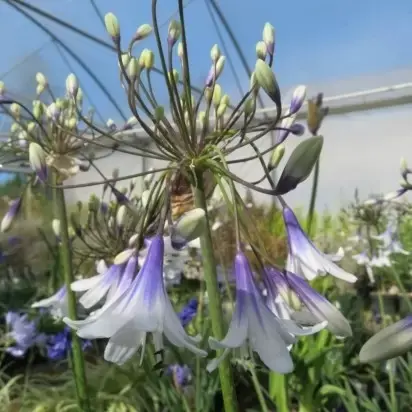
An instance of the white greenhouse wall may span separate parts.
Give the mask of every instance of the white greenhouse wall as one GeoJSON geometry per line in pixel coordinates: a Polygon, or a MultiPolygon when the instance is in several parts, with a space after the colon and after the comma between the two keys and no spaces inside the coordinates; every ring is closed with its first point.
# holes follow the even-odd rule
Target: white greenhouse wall
{"type": "MultiPolygon", "coordinates": [[[[393,191],[398,188],[399,176],[399,160],[403,156],[412,163],[412,104],[395,107],[328,116],[325,120],[322,130],[325,140],[321,160],[321,169],[318,194],[317,209],[322,210],[327,209],[336,210],[352,200],[355,189],[359,189],[361,199],[365,199],[369,194],[393,191]]],[[[109,158],[98,161],[98,166],[109,177],[113,168],[118,168],[121,176],[142,172],[143,165],[140,158],[118,153],[109,158]]],[[[258,180],[263,175],[258,161],[236,164],[231,170],[243,179],[250,181],[258,180]]],[[[285,198],[293,206],[307,206],[312,180],[311,177],[285,198]]],[[[84,200],[93,192],[99,193],[99,189],[95,186],[90,188],[80,188],[68,191],[68,197],[71,201],[84,200]]],[[[99,176],[94,170],[80,175],[71,183],[83,183],[100,180],[99,176]]],[[[301,138],[291,136],[287,142],[286,159],[301,138]]],[[[253,150],[248,147],[236,153],[236,157],[252,156],[253,150]]],[[[270,144],[270,137],[267,136],[257,143],[262,151],[270,144]]],[[[256,194],[255,199],[259,202],[271,202],[268,195],[256,194]]],[[[148,159],[147,167],[159,165],[148,159]]]]}

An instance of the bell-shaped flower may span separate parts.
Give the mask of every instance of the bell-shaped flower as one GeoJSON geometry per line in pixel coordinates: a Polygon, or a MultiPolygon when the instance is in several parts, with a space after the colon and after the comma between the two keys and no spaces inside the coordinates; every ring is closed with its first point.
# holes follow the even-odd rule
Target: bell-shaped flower
{"type": "Polygon", "coordinates": [[[394,238],[387,248],[383,251],[389,255],[394,254],[401,254],[406,255],[406,256],[410,254],[410,252],[404,249],[400,241],[396,238],[394,238]]]}
{"type": "Polygon", "coordinates": [[[363,346],[359,355],[360,361],[363,363],[386,360],[399,356],[404,354],[412,348],[412,316],[409,315],[403,319],[381,330],[368,340],[363,346]]]}
{"type": "Polygon", "coordinates": [[[395,223],[391,222],[389,222],[384,232],[381,233],[377,235],[371,235],[372,238],[378,240],[382,242],[382,246],[383,248],[387,248],[389,246],[393,239],[396,235],[396,227],[395,223]]]}
{"type": "Polygon", "coordinates": [[[293,321],[277,318],[265,304],[264,299],[253,278],[252,272],[247,257],[239,251],[235,257],[234,270],[236,281],[236,302],[228,332],[222,341],[209,337],[209,346],[215,350],[224,349],[223,354],[209,363],[207,367],[208,372],[214,370],[229,353],[231,349],[240,348],[257,352],[263,362],[269,369],[281,373],[290,373],[293,369],[293,363],[287,347],[296,341],[295,335],[307,335],[312,333],[299,328],[293,321]]]}
{"type": "Polygon", "coordinates": [[[105,297],[108,301],[116,291],[124,270],[125,264],[114,264],[107,268],[104,264],[99,263],[99,270],[107,269],[105,271],[89,278],[77,280],[71,284],[71,289],[75,292],[86,292],[80,297],[79,302],[84,308],[88,309],[100,303],[105,297]]]}
{"type": "Polygon", "coordinates": [[[155,341],[155,346],[158,351],[163,348],[162,334],[174,345],[188,349],[200,356],[206,356],[207,353],[196,346],[199,340],[187,335],[168,297],[163,280],[163,268],[164,240],[162,236],[157,235],[151,239],[146,258],[138,274],[134,277],[138,259],[133,256],[129,259],[125,272],[116,292],[103,306],[87,319],[83,321],[72,321],[66,318],[64,320],[68,325],[77,329],[77,333],[80,337],[92,339],[97,338],[110,338],[105,350],[104,359],[119,364],[123,364],[143,346],[142,355],[143,356],[147,333],[152,333],[155,341]]]}
{"type": "Polygon", "coordinates": [[[338,266],[329,259],[327,255],[318,250],[302,229],[294,213],[288,206],[283,207],[283,215],[288,238],[289,250],[286,267],[288,271],[299,275],[303,275],[307,280],[312,280],[319,275],[323,276],[329,273],[335,277],[353,283],[358,279],[353,275],[347,272],[338,266]]]}
{"type": "Polygon", "coordinates": [[[0,232],[5,232],[10,229],[11,226],[19,211],[21,207],[22,202],[22,198],[21,197],[11,201],[9,207],[8,211],[7,211],[2,220],[0,226],[0,232]]]}
{"type": "MultiPolygon", "coordinates": [[[[309,333],[314,334],[325,328],[328,323],[326,320],[319,320],[318,318],[311,316],[309,323],[307,313],[301,313],[302,305],[300,299],[297,294],[293,291],[288,283],[285,275],[274,268],[266,267],[263,279],[266,287],[266,304],[271,311],[278,317],[281,319],[294,319],[303,329],[309,333]],[[304,322],[300,322],[303,318],[304,322]]],[[[289,349],[293,346],[290,344],[289,349]]]]}
{"type": "Polygon", "coordinates": [[[368,265],[370,264],[370,259],[368,255],[367,251],[363,251],[359,253],[358,254],[352,255],[352,259],[355,260],[356,263],[361,266],[368,265]]]}
{"type": "MultiPolygon", "coordinates": [[[[352,330],[348,321],[341,313],[336,306],[331,303],[314,289],[302,278],[292,273],[288,272],[286,274],[288,284],[292,290],[300,299],[302,303],[318,322],[327,321],[327,329],[332,333],[338,337],[345,337],[352,336],[352,330]]],[[[299,320],[299,313],[292,319],[299,320]]]]}
{"type": "Polygon", "coordinates": [[[389,259],[389,254],[384,252],[383,250],[379,250],[377,255],[371,257],[370,266],[373,267],[383,268],[384,267],[391,267],[392,265],[391,261],[389,259]]]}
{"type": "Polygon", "coordinates": [[[49,313],[53,316],[57,318],[62,318],[68,315],[68,310],[67,291],[66,286],[62,286],[56,293],[49,297],[36,302],[31,305],[32,308],[44,308],[48,309],[49,313]]]}

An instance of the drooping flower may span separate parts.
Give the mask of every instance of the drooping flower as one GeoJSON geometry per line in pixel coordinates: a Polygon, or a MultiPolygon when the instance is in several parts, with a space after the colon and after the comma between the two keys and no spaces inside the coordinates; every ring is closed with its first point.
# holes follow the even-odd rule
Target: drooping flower
{"type": "Polygon", "coordinates": [[[299,327],[292,321],[276,317],[265,304],[263,297],[255,283],[249,263],[244,253],[238,252],[235,258],[234,269],[236,280],[236,303],[229,329],[224,339],[220,342],[210,336],[209,345],[213,350],[224,349],[223,354],[209,363],[207,367],[208,371],[213,371],[228,354],[231,349],[242,348],[248,348],[258,353],[262,361],[269,369],[282,373],[290,373],[293,369],[293,363],[289,353],[288,346],[294,343],[296,339],[293,335],[310,335],[312,331],[307,331],[299,327]]]}
{"type": "Polygon", "coordinates": [[[402,355],[411,349],[412,349],[412,316],[409,315],[403,319],[381,330],[368,340],[363,346],[359,355],[360,361],[364,363],[378,361],[387,360],[402,355]]]}
{"type": "MultiPolygon", "coordinates": [[[[293,291],[300,299],[302,303],[307,309],[317,322],[327,321],[327,325],[326,328],[332,333],[338,337],[347,337],[352,336],[352,330],[348,321],[336,307],[314,289],[302,278],[292,273],[286,272],[286,278],[288,283],[293,291]]],[[[297,313],[297,317],[292,319],[299,320],[299,315],[297,313]]]]}
{"type": "Polygon", "coordinates": [[[319,251],[303,231],[294,213],[288,206],[283,207],[283,215],[287,232],[289,248],[289,252],[286,267],[288,271],[299,275],[303,275],[307,280],[312,280],[319,275],[323,276],[329,273],[335,277],[353,283],[358,279],[355,276],[347,272],[338,266],[329,259],[327,255],[319,251]]]}
{"type": "Polygon", "coordinates": [[[23,357],[30,348],[36,346],[43,346],[46,340],[46,335],[38,332],[36,322],[29,319],[27,314],[20,315],[19,313],[11,312],[7,312],[5,319],[9,332],[7,332],[5,336],[6,340],[12,340],[13,344],[7,347],[5,351],[16,357],[23,357]]]}
{"type": "Polygon", "coordinates": [[[122,365],[142,347],[142,356],[144,352],[144,348],[147,334],[152,332],[157,352],[163,348],[162,333],[174,345],[188,349],[200,356],[206,356],[206,352],[196,347],[199,340],[187,335],[168,297],[163,280],[163,265],[164,241],[162,236],[156,235],[150,242],[146,258],[138,274],[126,287],[122,286],[126,274],[135,274],[134,271],[128,271],[132,258],[136,269],[136,257],[130,258],[124,275],[115,294],[103,306],[87,319],[83,321],[72,321],[67,318],[63,320],[70,326],[76,329],[79,336],[85,338],[110,338],[106,348],[104,356],[106,360],[122,365]]]}
{"type": "Polygon", "coordinates": [[[63,286],[53,295],[49,297],[36,302],[31,305],[32,308],[47,308],[52,316],[58,318],[62,318],[68,315],[67,287],[63,286]]]}

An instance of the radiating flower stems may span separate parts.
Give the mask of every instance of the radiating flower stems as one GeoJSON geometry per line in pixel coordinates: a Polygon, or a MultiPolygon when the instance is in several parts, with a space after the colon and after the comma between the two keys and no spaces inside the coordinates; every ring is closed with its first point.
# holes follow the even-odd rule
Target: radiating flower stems
{"type": "Polygon", "coordinates": [[[270,398],[275,402],[276,406],[278,412],[290,412],[289,405],[288,391],[287,380],[287,375],[283,375],[275,372],[270,372],[269,377],[269,392],[270,398]]]}
{"type": "MultiPolygon", "coordinates": [[[[209,308],[213,334],[216,339],[221,340],[224,336],[224,328],[222,308],[217,278],[217,266],[213,250],[213,246],[207,210],[206,199],[204,189],[203,175],[201,172],[196,174],[197,178],[196,185],[192,187],[194,195],[196,207],[201,208],[206,211],[206,227],[204,232],[200,239],[203,262],[204,276],[209,302],[209,308]]],[[[225,412],[236,412],[238,408],[232,371],[229,356],[219,364],[219,373],[225,412]]]]}
{"type": "MultiPolygon", "coordinates": [[[[61,240],[60,253],[65,285],[67,288],[68,310],[70,319],[77,319],[76,302],[75,294],[71,289],[71,284],[74,280],[71,249],[68,231],[68,225],[64,191],[62,188],[56,188],[56,209],[61,225],[61,240]]],[[[79,407],[82,412],[91,412],[88,396],[86,380],[85,365],[81,343],[79,338],[73,331],[71,335],[72,341],[72,347],[73,373],[76,386],[79,407]]]]}
{"type": "Polygon", "coordinates": [[[311,194],[310,201],[307,218],[307,234],[310,238],[312,234],[313,221],[315,209],[316,200],[318,187],[319,174],[320,164],[320,160],[318,159],[315,165],[313,179],[311,194]]]}

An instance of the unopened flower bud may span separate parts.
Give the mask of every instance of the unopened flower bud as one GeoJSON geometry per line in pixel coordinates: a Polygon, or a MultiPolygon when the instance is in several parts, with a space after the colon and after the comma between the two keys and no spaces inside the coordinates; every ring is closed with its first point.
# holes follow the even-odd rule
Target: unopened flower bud
{"type": "Polygon", "coordinates": [[[164,107],[162,106],[157,106],[154,112],[154,116],[157,122],[159,122],[163,120],[164,116],[164,107]]]}
{"type": "Polygon", "coordinates": [[[21,108],[19,104],[15,103],[12,103],[10,107],[10,111],[13,116],[17,118],[19,118],[21,112],[21,108]]]}
{"type": "Polygon", "coordinates": [[[144,67],[144,62],[142,59],[142,65],[139,58],[139,62],[136,58],[132,57],[127,67],[127,75],[132,79],[136,78],[139,72],[140,72],[140,68],[144,67]]]}
{"type": "Polygon", "coordinates": [[[43,149],[39,144],[35,142],[31,142],[29,146],[29,159],[30,165],[33,171],[35,171],[39,179],[43,182],[47,182],[48,172],[46,159],[46,155],[43,149]]]}
{"type": "Polygon", "coordinates": [[[251,74],[250,79],[250,83],[249,90],[258,92],[257,91],[259,87],[259,86],[256,80],[256,75],[254,71],[251,74]]]}
{"type": "Polygon", "coordinates": [[[4,216],[1,222],[0,227],[0,232],[4,233],[5,232],[10,229],[11,226],[19,211],[21,206],[22,201],[21,197],[10,202],[9,208],[7,212],[4,216]]]}
{"type": "Polygon", "coordinates": [[[230,104],[230,99],[229,95],[226,94],[224,95],[223,96],[220,103],[222,104],[226,104],[228,107],[230,104]]]}
{"type": "Polygon", "coordinates": [[[175,20],[172,20],[169,25],[168,30],[168,41],[169,47],[173,47],[177,41],[180,37],[181,33],[181,23],[175,20]]]}
{"type": "Polygon", "coordinates": [[[47,112],[46,112],[48,117],[55,121],[57,120],[60,114],[60,111],[57,105],[53,101],[47,108],[47,112]]]}
{"type": "Polygon", "coordinates": [[[173,69],[173,71],[168,73],[169,81],[176,84],[179,82],[179,72],[175,69],[173,69]]]}
{"type": "Polygon", "coordinates": [[[184,50],[182,42],[179,42],[178,45],[177,50],[177,54],[180,59],[183,59],[184,55],[184,50]]]}
{"type": "Polygon", "coordinates": [[[153,168],[151,168],[147,171],[150,172],[150,173],[145,176],[144,179],[143,179],[146,186],[146,187],[150,187],[151,184],[154,178],[153,168]]]}
{"type": "Polygon", "coordinates": [[[196,208],[186,213],[178,220],[174,226],[172,237],[172,241],[179,243],[186,243],[191,241],[201,236],[204,231],[205,227],[206,219],[206,215],[204,210],[200,208],[196,208]]]}
{"type": "Polygon", "coordinates": [[[5,83],[2,81],[0,81],[0,98],[4,96],[5,92],[5,83]]]}
{"type": "Polygon", "coordinates": [[[211,102],[213,97],[212,88],[210,87],[206,87],[204,93],[205,100],[208,104],[209,103],[211,102]]]}
{"type": "Polygon", "coordinates": [[[12,123],[10,130],[11,133],[16,133],[19,129],[20,131],[20,125],[17,123],[12,123]]]}
{"type": "Polygon", "coordinates": [[[106,30],[110,36],[111,36],[114,41],[118,41],[120,38],[120,28],[118,20],[116,16],[112,13],[107,13],[104,18],[104,19],[106,30]]]}
{"type": "Polygon", "coordinates": [[[61,234],[61,221],[58,219],[53,219],[52,224],[52,228],[54,233],[57,238],[59,238],[61,234]]]}
{"type": "Polygon", "coordinates": [[[252,115],[256,108],[256,100],[253,98],[249,98],[245,103],[244,108],[244,112],[247,117],[251,115],[252,115]]]}
{"type": "Polygon", "coordinates": [[[83,100],[83,91],[79,86],[76,97],[76,102],[80,105],[82,104],[83,100]]]}
{"type": "Polygon", "coordinates": [[[256,80],[259,85],[276,104],[280,106],[280,94],[279,87],[276,80],[275,76],[271,68],[262,60],[258,59],[256,62],[255,69],[256,80]]]}
{"type": "Polygon", "coordinates": [[[29,122],[27,126],[27,130],[30,134],[31,133],[36,129],[37,125],[37,123],[33,122],[29,122]]]}
{"type": "Polygon", "coordinates": [[[146,70],[150,70],[153,68],[154,64],[154,52],[150,50],[148,48],[145,56],[145,60],[144,61],[146,70]]]}
{"type": "Polygon", "coordinates": [[[205,121],[206,117],[206,113],[204,111],[200,111],[198,114],[198,121],[203,128],[205,121]]]}
{"type": "Polygon", "coordinates": [[[306,86],[302,85],[300,85],[294,90],[289,108],[289,114],[296,114],[301,108],[304,102],[306,95],[306,86]]]}
{"type": "Polygon", "coordinates": [[[44,91],[45,89],[45,85],[41,84],[38,84],[36,87],[36,94],[37,96],[41,95],[44,91]]]}
{"type": "Polygon", "coordinates": [[[48,83],[47,79],[43,73],[39,72],[38,72],[35,77],[38,84],[38,85],[42,85],[42,86],[46,87],[48,83]]]}
{"type": "Polygon", "coordinates": [[[290,128],[290,132],[294,135],[298,136],[302,136],[303,135],[305,131],[305,127],[302,124],[298,123],[294,123],[290,128]]]}
{"type": "Polygon", "coordinates": [[[71,97],[76,97],[79,87],[78,82],[76,76],[72,73],[70,74],[69,74],[66,80],[66,88],[67,94],[71,97]]]}
{"type": "Polygon", "coordinates": [[[143,39],[147,37],[151,34],[152,30],[152,27],[148,24],[144,24],[140,26],[139,26],[136,32],[134,37],[134,41],[138,41],[143,39]]]}
{"type": "Polygon", "coordinates": [[[285,145],[283,144],[279,144],[273,151],[268,165],[268,169],[271,171],[277,168],[284,155],[285,151],[285,145]]]}
{"type": "Polygon", "coordinates": [[[226,56],[220,56],[216,63],[214,63],[209,71],[208,75],[206,79],[206,86],[211,87],[213,83],[217,81],[223,70],[226,58],[224,57],[226,56]]]}
{"type": "Polygon", "coordinates": [[[259,59],[265,60],[267,55],[267,48],[265,42],[261,41],[259,41],[256,45],[256,54],[259,59]]]}
{"type": "Polygon", "coordinates": [[[219,84],[215,84],[213,91],[213,105],[214,103],[215,107],[218,107],[221,101],[222,95],[222,89],[220,85],[219,84]]]}
{"type": "Polygon", "coordinates": [[[67,128],[70,129],[75,129],[77,126],[77,122],[78,124],[77,118],[73,117],[72,117],[67,120],[67,128]]]}
{"type": "Polygon", "coordinates": [[[226,111],[228,106],[226,104],[222,103],[221,103],[218,108],[216,114],[218,118],[222,117],[222,115],[223,117],[226,111]]]}
{"type": "Polygon", "coordinates": [[[221,53],[219,48],[217,44],[215,44],[211,49],[210,55],[213,63],[216,63],[221,56],[221,53]]]}
{"type": "Polygon", "coordinates": [[[265,44],[266,44],[267,52],[270,56],[273,56],[274,52],[275,36],[275,30],[273,26],[269,23],[264,24],[263,35],[262,37],[265,44]]]}
{"type": "Polygon", "coordinates": [[[150,191],[148,190],[144,190],[141,196],[141,200],[143,208],[146,208],[148,205],[149,200],[150,196],[150,191]]]}
{"type": "Polygon", "coordinates": [[[116,223],[118,227],[122,227],[124,224],[126,216],[127,209],[125,205],[121,205],[118,209],[116,216],[116,223]]]}

